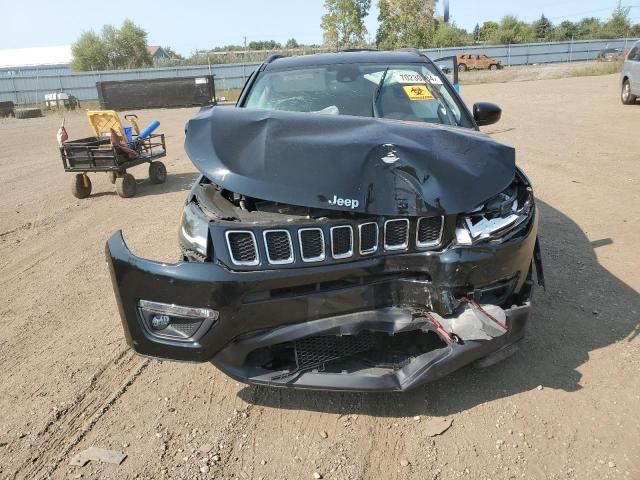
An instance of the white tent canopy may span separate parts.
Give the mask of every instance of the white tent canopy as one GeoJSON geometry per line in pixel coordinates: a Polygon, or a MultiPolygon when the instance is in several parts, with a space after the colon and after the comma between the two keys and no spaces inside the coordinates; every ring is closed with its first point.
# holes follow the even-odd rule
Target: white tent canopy
{"type": "Polygon", "coordinates": [[[0,50],[0,68],[22,67],[33,66],[58,65],[69,65],[72,60],[71,45],[61,46],[0,50]]]}

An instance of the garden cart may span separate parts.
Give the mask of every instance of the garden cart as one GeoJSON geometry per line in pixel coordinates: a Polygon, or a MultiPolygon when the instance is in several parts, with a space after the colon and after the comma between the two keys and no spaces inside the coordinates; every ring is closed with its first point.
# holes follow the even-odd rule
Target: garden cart
{"type": "Polygon", "coordinates": [[[134,115],[124,117],[132,123],[133,127],[124,127],[115,110],[87,111],[88,119],[95,136],[81,139],[61,142],[60,152],[65,171],[75,173],[72,185],[72,192],[74,196],[81,199],[90,196],[92,187],[88,172],[105,172],[109,174],[111,183],[114,183],[119,196],[126,198],[134,196],[136,191],[136,179],[126,170],[144,163],[149,163],[149,178],[152,183],[159,184],[166,182],[167,174],[165,165],[156,159],[166,156],[166,150],[164,134],[153,134],[152,130],[160,123],[155,122],[141,133],[134,115]]]}

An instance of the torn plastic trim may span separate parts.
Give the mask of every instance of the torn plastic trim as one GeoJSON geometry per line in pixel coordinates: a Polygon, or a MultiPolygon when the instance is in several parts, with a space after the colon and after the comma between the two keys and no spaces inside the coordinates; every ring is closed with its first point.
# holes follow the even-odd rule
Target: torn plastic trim
{"type": "Polygon", "coordinates": [[[505,310],[505,321],[509,328],[505,333],[490,340],[472,340],[449,344],[445,347],[430,351],[415,357],[405,366],[394,371],[368,370],[364,373],[352,372],[332,373],[315,370],[300,372],[284,377],[281,371],[270,371],[263,368],[247,367],[244,363],[249,353],[261,347],[298,339],[311,335],[353,335],[364,330],[388,332],[392,334],[423,327],[433,332],[433,327],[423,318],[416,319],[410,311],[396,307],[329,318],[282,327],[234,342],[221,351],[212,362],[225,373],[238,380],[248,383],[291,388],[348,391],[405,391],[424,383],[438,379],[462,367],[518,341],[523,337],[530,307],[529,301],[505,310]]]}

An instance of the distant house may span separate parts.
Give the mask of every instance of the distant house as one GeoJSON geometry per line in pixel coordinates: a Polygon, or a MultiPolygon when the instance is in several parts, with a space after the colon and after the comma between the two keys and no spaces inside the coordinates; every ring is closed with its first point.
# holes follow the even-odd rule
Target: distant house
{"type": "Polygon", "coordinates": [[[72,60],[72,54],[70,44],[65,46],[42,47],[36,48],[24,48],[5,50],[0,50],[0,76],[9,76],[39,74],[57,74],[69,72],[69,66],[72,60]]]}
{"type": "Polygon", "coordinates": [[[147,47],[148,51],[151,56],[153,60],[154,64],[161,64],[171,59],[170,58],[161,46],[149,45],[147,47]]]}

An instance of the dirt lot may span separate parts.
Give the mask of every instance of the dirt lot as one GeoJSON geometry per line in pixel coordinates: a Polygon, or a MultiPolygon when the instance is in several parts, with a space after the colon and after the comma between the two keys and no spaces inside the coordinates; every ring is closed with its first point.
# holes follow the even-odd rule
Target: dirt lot
{"type": "MultiPolygon", "coordinates": [[[[484,129],[497,139],[518,147],[519,163],[533,180],[542,213],[541,235],[548,290],[538,290],[528,335],[516,357],[484,370],[470,368],[406,394],[368,394],[312,393],[247,387],[224,376],[209,364],[195,365],[150,361],[133,355],[124,342],[104,258],[104,240],[121,227],[134,253],[173,262],[178,256],[176,233],[182,202],[197,174],[182,149],[184,123],[196,110],[166,110],[139,112],[144,122],[159,118],[167,135],[169,181],[161,187],[149,184],[145,167],[135,168],[139,194],[129,201],[119,198],[105,175],[93,175],[94,196],[81,202],[70,195],[71,176],[63,172],[55,144],[57,116],[28,120],[0,120],[0,364],[0,478],[122,478],[311,479],[316,471],[326,479],[411,478],[640,479],[640,278],[638,256],[640,240],[640,187],[638,137],[640,106],[623,107],[618,98],[617,75],[467,86],[461,89],[466,101],[494,100],[504,108],[503,122],[484,129]],[[71,455],[93,445],[125,451],[129,456],[119,467],[93,462],[82,468],[68,466],[71,455]],[[452,427],[439,437],[428,437],[425,430],[430,420],[453,419],[452,427]]],[[[73,113],[66,120],[72,138],[90,134],[83,115],[73,113]]]]}

